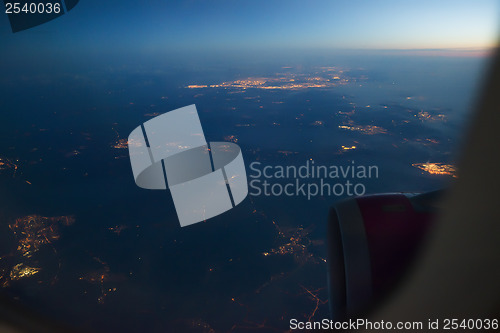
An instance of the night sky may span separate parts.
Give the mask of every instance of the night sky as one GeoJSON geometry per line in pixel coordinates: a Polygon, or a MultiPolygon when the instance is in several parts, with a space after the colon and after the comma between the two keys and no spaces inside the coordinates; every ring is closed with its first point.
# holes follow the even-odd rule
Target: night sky
{"type": "Polygon", "coordinates": [[[230,1],[226,0],[204,1],[171,1],[149,0],[94,1],[82,0],[74,10],[56,20],[30,30],[15,34],[11,34],[6,15],[0,15],[0,34],[2,42],[2,58],[25,52],[51,54],[55,53],[78,52],[83,56],[94,53],[123,52],[134,54],[222,51],[240,50],[335,49],[391,49],[488,48],[495,44],[498,13],[498,4],[495,0],[467,1],[425,1],[411,2],[393,0],[385,1],[352,1],[348,0],[332,1],[280,1],[230,1]]]}

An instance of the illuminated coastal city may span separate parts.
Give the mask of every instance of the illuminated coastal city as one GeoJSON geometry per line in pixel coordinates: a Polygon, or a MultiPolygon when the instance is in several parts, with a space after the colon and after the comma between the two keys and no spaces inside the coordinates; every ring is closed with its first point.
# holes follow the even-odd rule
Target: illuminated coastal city
{"type": "Polygon", "coordinates": [[[11,160],[6,158],[1,158],[0,156],[0,171],[5,170],[11,170],[13,174],[15,174],[18,168],[18,165],[11,160]]]}
{"type": "MultiPolygon", "coordinates": [[[[186,88],[191,89],[216,88],[242,90],[251,89],[274,90],[299,90],[315,88],[330,88],[350,84],[366,81],[366,77],[361,77],[357,79],[351,78],[345,75],[343,69],[335,67],[322,67],[317,69],[311,73],[296,73],[292,72],[286,73],[277,73],[271,77],[252,77],[231,81],[224,82],[217,84],[195,84],[187,85],[186,88]]],[[[289,69],[290,67],[285,68],[289,69]]]]}
{"type": "Polygon", "coordinates": [[[426,172],[433,175],[448,175],[456,178],[457,176],[457,170],[455,166],[453,165],[442,163],[433,163],[428,162],[424,163],[415,163],[411,165],[426,172]]]}
{"type": "MultiPolygon", "coordinates": [[[[0,265],[8,265],[7,261],[18,262],[9,270],[8,266],[0,266],[0,281],[0,285],[5,288],[9,287],[12,281],[28,278],[40,272],[44,267],[34,267],[33,264],[38,266],[39,262],[33,258],[39,251],[45,247],[50,247],[57,258],[57,251],[53,244],[60,238],[60,234],[59,230],[61,226],[71,226],[75,221],[74,216],[45,217],[37,215],[31,215],[16,219],[14,223],[10,224],[9,228],[17,242],[17,247],[11,253],[0,255],[0,265]]],[[[54,278],[56,277],[58,272],[54,272],[54,278]]]]}

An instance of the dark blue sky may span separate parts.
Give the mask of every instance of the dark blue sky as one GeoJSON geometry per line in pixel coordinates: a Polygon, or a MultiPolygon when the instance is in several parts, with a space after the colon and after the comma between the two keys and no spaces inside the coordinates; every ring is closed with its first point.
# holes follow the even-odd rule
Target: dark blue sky
{"type": "Polygon", "coordinates": [[[464,1],[451,0],[437,1],[428,0],[410,1],[389,0],[385,1],[320,0],[300,1],[295,0],[279,1],[260,0],[244,1],[224,0],[204,1],[200,0],[174,1],[151,0],[133,1],[129,0],[111,1],[81,0],[78,6],[66,15],[47,24],[12,35],[5,13],[0,20],[0,36],[4,50],[10,53],[77,50],[90,53],[106,51],[151,53],[158,52],[265,49],[368,49],[479,48],[490,47],[495,44],[498,24],[498,3],[494,0],[464,1]]]}

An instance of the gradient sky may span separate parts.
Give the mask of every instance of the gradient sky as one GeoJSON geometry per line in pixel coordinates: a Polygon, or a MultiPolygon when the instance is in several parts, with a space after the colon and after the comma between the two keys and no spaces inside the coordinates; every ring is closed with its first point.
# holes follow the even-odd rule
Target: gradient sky
{"type": "Polygon", "coordinates": [[[463,1],[459,0],[380,1],[368,0],[277,0],[198,0],[176,1],[154,0],[121,0],[113,1],[81,0],[78,6],[67,14],[53,21],[26,31],[12,34],[5,14],[0,15],[0,39],[5,53],[1,57],[13,57],[35,52],[80,52],[84,54],[96,54],[103,52],[153,54],[188,51],[298,49],[394,49],[489,48],[496,44],[499,17],[499,6],[496,0],[463,1]]]}

